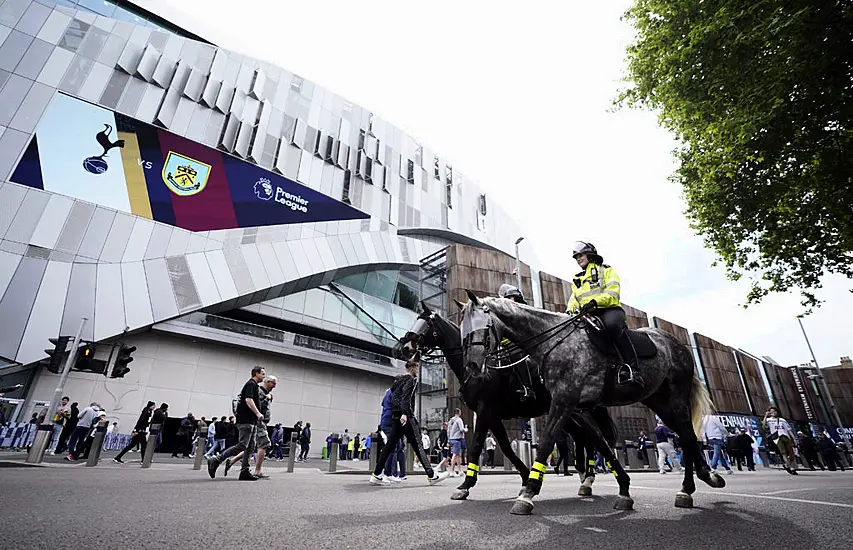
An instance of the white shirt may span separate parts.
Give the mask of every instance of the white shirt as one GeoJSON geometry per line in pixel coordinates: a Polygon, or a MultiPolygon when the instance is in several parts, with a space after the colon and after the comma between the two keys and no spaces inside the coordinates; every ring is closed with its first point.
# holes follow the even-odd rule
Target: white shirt
{"type": "Polygon", "coordinates": [[[790,437],[789,433],[791,429],[789,425],[786,420],[776,417],[767,417],[767,423],[769,434],[771,435],[775,433],[779,436],[786,436],[790,437]]]}
{"type": "Polygon", "coordinates": [[[496,442],[492,436],[488,436],[486,440],[485,441],[485,446],[486,450],[495,450],[496,446],[496,442]]]}
{"type": "Polygon", "coordinates": [[[708,415],[704,417],[703,426],[703,434],[706,439],[720,439],[725,441],[729,435],[725,427],[719,417],[715,415],[708,415]]]}
{"type": "Polygon", "coordinates": [[[426,434],[422,434],[422,444],[425,450],[429,450],[431,443],[430,437],[426,434]]]}
{"type": "Polygon", "coordinates": [[[215,436],[215,423],[211,423],[208,427],[207,436],[209,438],[214,438],[215,436]]]}
{"type": "Polygon", "coordinates": [[[107,426],[107,428],[106,433],[109,434],[113,433],[115,426],[112,424],[111,424],[107,426]]]}

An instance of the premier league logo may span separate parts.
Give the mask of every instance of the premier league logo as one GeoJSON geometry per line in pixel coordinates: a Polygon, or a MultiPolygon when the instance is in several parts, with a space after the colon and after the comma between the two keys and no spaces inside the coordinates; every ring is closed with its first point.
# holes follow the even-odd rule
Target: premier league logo
{"type": "Polygon", "coordinates": [[[262,200],[266,201],[270,200],[273,196],[273,192],[271,183],[269,179],[264,178],[260,178],[254,185],[254,192],[257,197],[262,200]]]}
{"type": "Polygon", "coordinates": [[[96,134],[96,140],[103,149],[103,154],[86,158],[83,162],[83,166],[86,171],[93,174],[101,174],[107,171],[108,165],[104,157],[113,148],[123,148],[125,144],[124,140],[117,140],[114,142],[110,141],[109,135],[113,129],[110,125],[104,123],[105,129],[96,134]]]}
{"type": "Polygon", "coordinates": [[[210,165],[180,154],[170,151],[167,156],[162,173],[163,181],[171,191],[180,196],[189,196],[201,192],[205,187],[209,177],[211,169],[210,165]]]}

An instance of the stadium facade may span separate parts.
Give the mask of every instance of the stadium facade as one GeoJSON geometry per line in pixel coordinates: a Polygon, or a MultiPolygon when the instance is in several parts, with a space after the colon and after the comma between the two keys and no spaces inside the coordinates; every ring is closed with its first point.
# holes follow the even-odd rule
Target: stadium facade
{"type": "Polygon", "coordinates": [[[281,378],[272,420],[291,425],[298,419],[311,422],[319,439],[331,431],[367,432],[376,426],[376,409],[391,376],[401,372],[389,349],[413,322],[419,298],[436,293],[421,276],[421,260],[456,242],[511,253],[520,230],[483,189],[440,155],[373,113],[289,71],[209,43],[201,29],[192,32],[169,23],[162,2],[4,0],[0,5],[0,240],[0,355],[4,383],[19,379],[27,386],[16,394],[38,404],[51,398],[58,377],[40,367],[51,337],[74,334],[85,316],[83,340],[95,342],[95,357],[106,361],[116,339],[138,348],[125,378],[73,371],[65,392],[80,404],[97,401],[126,428],[147,400],[170,403],[174,415],[218,416],[229,413],[231,398],[255,363],[281,378]]]}
{"type": "MultiPolygon", "coordinates": [[[[280,378],[271,419],[288,426],[299,420],[313,423],[315,444],[341,429],[365,433],[375,428],[381,395],[402,366],[390,356],[394,343],[413,323],[420,299],[446,314],[449,298],[463,299],[465,287],[489,295],[503,282],[514,282],[519,264],[523,291],[540,307],[562,311],[570,283],[512,259],[521,229],[485,192],[444,157],[370,111],[283,68],[227,50],[212,29],[178,27],[174,7],[159,0],[0,0],[0,388],[23,384],[0,400],[6,419],[24,420],[45,407],[59,379],[44,366],[49,338],[74,335],[84,317],[83,340],[93,343],[93,360],[111,364],[115,342],[137,348],[124,378],[74,370],[65,393],[82,405],[97,400],[127,432],[145,401],[169,402],[172,415],[219,416],[230,413],[232,397],[256,363],[280,378]]],[[[813,371],[780,366],[626,305],[631,327],[654,326],[670,331],[694,351],[698,371],[719,409],[753,421],[772,402],[786,417],[815,425],[832,423],[823,394],[834,396],[848,435],[853,429],[853,368],[821,369],[829,384],[818,386],[813,371]]],[[[423,368],[419,406],[427,424],[435,426],[458,401],[440,362],[423,368]]],[[[652,413],[640,405],[613,409],[623,438],[653,426],[652,413]]],[[[529,247],[523,256],[536,263],[529,247]]]]}

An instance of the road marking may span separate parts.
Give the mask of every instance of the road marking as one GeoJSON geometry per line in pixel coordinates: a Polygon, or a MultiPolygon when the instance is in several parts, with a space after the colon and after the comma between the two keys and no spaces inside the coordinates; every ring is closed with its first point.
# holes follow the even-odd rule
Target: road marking
{"type": "MultiPolygon", "coordinates": [[[[853,504],[831,502],[775,496],[771,496],[764,494],[748,494],[732,492],[727,491],[723,492],[698,491],[694,494],[716,496],[724,495],[771,500],[820,505],[838,507],[853,509],[853,504]]],[[[672,488],[640,486],[631,484],[631,489],[640,489],[653,490],[672,491],[672,488]]],[[[618,485],[602,484],[599,486],[618,487],[618,485]]]]}
{"type": "Polygon", "coordinates": [[[767,495],[767,496],[787,493],[794,492],[815,490],[819,488],[807,487],[805,488],[791,489],[778,491],[759,493],[761,495],[767,495]]]}
{"type": "Polygon", "coordinates": [[[607,530],[595,527],[585,527],[584,529],[592,531],[598,533],[605,533],[608,531],[607,530]]]}

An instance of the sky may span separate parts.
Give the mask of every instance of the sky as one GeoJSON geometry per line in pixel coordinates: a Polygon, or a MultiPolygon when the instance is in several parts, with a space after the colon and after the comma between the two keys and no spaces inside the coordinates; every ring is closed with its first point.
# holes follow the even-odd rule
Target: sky
{"type": "MultiPolygon", "coordinates": [[[[574,240],[590,241],[621,275],[623,302],[757,356],[768,356],[787,366],[812,360],[795,316],[802,311],[797,293],[768,297],[761,305],[742,308],[749,284],[727,281],[722,267],[712,267],[714,255],[688,227],[680,187],[669,180],[676,167],[672,152],[678,143],[657,122],[656,113],[612,107],[625,71],[625,49],[632,39],[634,30],[620,19],[630,1],[501,3],[475,1],[383,2],[240,0],[185,0],[169,9],[183,11],[185,19],[212,29],[206,36],[224,47],[275,63],[368,109],[406,131],[487,189],[488,195],[512,215],[525,232],[520,255],[544,271],[568,279],[578,270],[569,253],[574,240]]],[[[803,321],[820,366],[839,365],[839,356],[853,354],[849,312],[853,299],[850,280],[828,276],[820,296],[826,305],[803,321]]]]}

